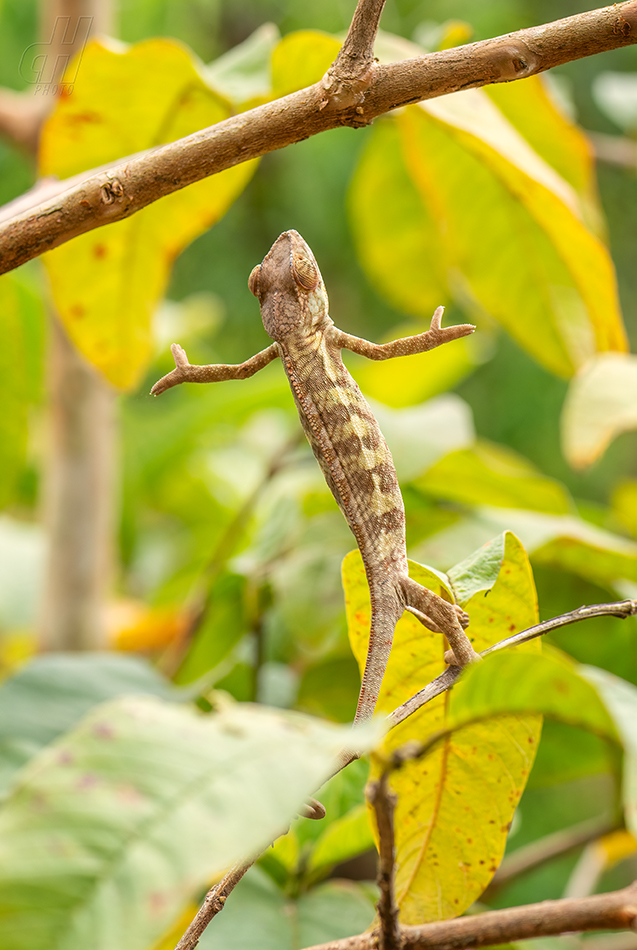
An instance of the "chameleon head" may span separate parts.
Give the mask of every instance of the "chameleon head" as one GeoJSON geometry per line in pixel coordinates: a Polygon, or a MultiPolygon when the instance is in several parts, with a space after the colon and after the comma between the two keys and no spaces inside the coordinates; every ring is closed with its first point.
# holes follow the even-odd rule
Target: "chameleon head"
{"type": "Polygon", "coordinates": [[[297,231],[289,230],[279,236],[262,262],[252,270],[248,283],[250,291],[259,299],[263,323],[268,335],[275,340],[282,341],[290,334],[299,330],[313,331],[331,322],[328,313],[328,300],[321,274],[311,249],[297,231]]]}

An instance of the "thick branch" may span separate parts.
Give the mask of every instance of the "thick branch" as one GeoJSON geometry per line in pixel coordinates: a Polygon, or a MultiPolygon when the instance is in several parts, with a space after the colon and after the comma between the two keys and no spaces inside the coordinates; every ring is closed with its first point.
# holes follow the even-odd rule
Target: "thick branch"
{"type": "Polygon", "coordinates": [[[399,950],[401,944],[398,917],[398,909],[395,903],[394,894],[395,845],[394,832],[394,812],[396,804],[396,795],[389,790],[388,777],[385,772],[379,781],[368,786],[367,796],[374,809],[379,837],[379,853],[378,882],[380,895],[377,907],[380,925],[378,936],[378,950],[399,950]]]}
{"type": "Polygon", "coordinates": [[[504,36],[375,68],[362,86],[371,86],[351,97],[342,97],[339,83],[331,85],[330,71],[318,84],[226,120],[210,128],[127,159],[91,176],[63,193],[7,221],[0,230],[0,274],[83,233],[131,215],[164,196],[218,172],[334,127],[365,125],[378,116],[400,106],[468,88],[523,78],[579,58],[637,43],[637,0],[621,3],[504,36]]]}
{"type": "MultiPolygon", "coordinates": [[[[513,941],[572,932],[611,929],[635,929],[637,925],[637,884],[633,883],[630,887],[618,891],[586,898],[549,901],[428,924],[401,928],[402,947],[406,950],[459,950],[507,943],[513,941]]],[[[376,937],[371,932],[316,946],[308,950],[376,950],[376,937]]]]}

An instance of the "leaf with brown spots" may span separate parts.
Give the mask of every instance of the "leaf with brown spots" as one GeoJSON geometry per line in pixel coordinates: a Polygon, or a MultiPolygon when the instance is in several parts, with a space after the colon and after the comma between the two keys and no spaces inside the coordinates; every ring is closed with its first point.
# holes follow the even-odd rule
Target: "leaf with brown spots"
{"type": "MultiPolygon", "coordinates": [[[[510,823],[532,765],[541,727],[540,716],[510,716],[494,721],[469,725],[448,738],[423,760],[409,763],[392,777],[392,786],[398,797],[396,816],[396,892],[403,924],[414,924],[460,914],[481,894],[501,860],[510,823]]],[[[519,540],[507,532],[496,554],[488,548],[473,559],[474,587],[464,583],[468,598],[461,602],[472,619],[467,632],[478,651],[509,634],[511,626],[518,631],[537,622],[537,604],[534,584],[528,560],[519,540]]],[[[378,706],[379,711],[389,712],[444,670],[444,639],[438,634],[430,633],[406,613],[398,624],[378,706]]],[[[369,604],[357,564],[357,555],[347,555],[344,570],[350,639],[359,664],[364,662],[369,625],[369,604]]],[[[420,740],[448,725],[450,694],[446,692],[389,733],[383,748],[385,753],[414,739],[420,740]]],[[[410,576],[452,601],[450,580],[410,561],[410,576]]],[[[524,652],[537,653],[540,645],[533,643],[524,652]]],[[[372,773],[377,775],[379,764],[373,761],[372,773]]]]}
{"type": "MultiPolygon", "coordinates": [[[[82,353],[116,386],[127,390],[137,384],[152,354],[151,319],[164,292],[174,259],[187,245],[220,218],[244,188],[255,169],[255,162],[248,162],[185,188],[147,207],[134,216],[80,236],[43,256],[56,305],[69,334],[82,353]]],[[[197,131],[228,117],[232,112],[231,103],[208,84],[200,64],[182,45],[171,40],[157,39],[114,49],[93,41],[84,51],[81,68],[72,95],[59,99],[55,110],[43,129],[40,157],[40,173],[64,178],[197,131]]],[[[112,203],[118,196],[113,186],[103,199],[112,203]]]]}
{"type": "Polygon", "coordinates": [[[147,950],[225,867],[259,851],[285,828],[304,800],[333,770],[340,749],[351,737],[351,730],[297,714],[232,702],[205,717],[194,709],[148,697],[123,697],[97,707],[71,731],[39,753],[21,770],[0,811],[0,947],[16,950],[72,950],[96,946],[95,935],[107,923],[107,935],[99,946],[126,950],[147,950]]]}

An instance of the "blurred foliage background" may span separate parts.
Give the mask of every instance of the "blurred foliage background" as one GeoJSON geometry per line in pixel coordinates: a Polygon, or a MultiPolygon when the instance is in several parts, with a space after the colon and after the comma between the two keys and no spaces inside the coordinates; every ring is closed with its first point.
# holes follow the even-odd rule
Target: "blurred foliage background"
{"type": "MultiPolygon", "coordinates": [[[[107,614],[108,648],[142,655],[209,709],[205,695],[214,686],[240,699],[293,708],[345,723],[353,716],[359,673],[348,643],[339,568],[352,539],[301,436],[292,400],[279,365],[272,365],[251,380],[214,387],[183,387],[156,401],[147,396],[153,382],[170,369],[169,343],[179,340],[193,362],[240,362],[268,344],[246,277],[281,231],[294,227],[309,241],[322,270],[336,324],[374,341],[425,328],[425,314],[443,302],[448,323],[476,316],[479,330],[470,348],[422,365],[422,372],[375,376],[359,361],[350,365],[374,404],[397,464],[406,503],[410,555],[444,571],[508,527],[520,536],[532,560],[542,619],[590,603],[634,595],[637,583],[637,467],[634,432],[622,432],[593,464],[576,470],[567,462],[560,441],[560,418],[570,381],[552,372],[482,312],[461,307],[459,294],[410,307],[364,264],[375,236],[385,233],[366,204],[361,159],[387,123],[362,130],[338,129],[264,157],[245,186],[219,201],[220,220],[202,215],[181,243],[200,233],[175,260],[163,301],[155,310],[154,356],[141,382],[119,397],[118,520],[114,528],[116,569],[107,614]]],[[[46,278],[38,261],[21,269],[3,290],[14,349],[0,357],[4,405],[0,531],[0,661],[3,678],[12,675],[36,652],[45,545],[41,521],[46,433],[46,278]]],[[[176,37],[207,64],[243,42],[268,21],[283,34],[311,29],[339,35],[347,28],[353,5],[342,0],[224,2],[220,0],[122,0],[117,16],[119,39],[129,44],[157,36],[176,37]]],[[[616,786],[615,766],[599,749],[601,741],[565,726],[549,725],[511,832],[512,850],[568,824],[612,811],[616,786]]],[[[578,12],[582,5],[564,0],[500,0],[480,5],[461,0],[392,0],[383,15],[383,30],[432,49],[447,37],[482,39],[578,12]]],[[[637,126],[632,74],[637,73],[637,49],[630,47],[565,65],[549,77],[551,96],[584,130],[631,139],[637,126]]],[[[630,349],[637,343],[637,179],[634,168],[598,162],[597,183],[606,223],[596,222],[597,233],[607,232],[630,349]]],[[[605,618],[566,628],[546,639],[580,662],[598,665],[637,685],[637,621],[605,618]]],[[[574,852],[535,871],[497,893],[494,907],[575,893],[590,853],[574,852]]],[[[25,0],[1,0],[0,85],[18,90],[25,87],[16,65],[38,32],[36,5],[25,0]]],[[[0,202],[8,202],[31,186],[37,173],[31,158],[7,142],[0,142],[0,202]]],[[[293,890],[311,878],[282,847],[251,883],[257,904],[275,881],[293,890]]],[[[637,858],[624,841],[598,860],[592,888],[618,886],[635,877],[637,858]]],[[[413,298],[429,298],[427,275],[416,268],[399,275],[413,298]]],[[[64,266],[72,284],[86,278],[76,243],[67,245],[64,266]]],[[[73,142],[45,171],[74,174],[73,142]]],[[[345,815],[361,790],[345,789],[332,817],[345,815]]],[[[131,306],[120,297],[101,301],[106,310],[131,306]]],[[[114,150],[122,155],[146,146],[136,142],[114,150]]],[[[223,923],[226,938],[242,915],[223,923]]],[[[360,850],[371,843],[361,831],[360,850]]]]}

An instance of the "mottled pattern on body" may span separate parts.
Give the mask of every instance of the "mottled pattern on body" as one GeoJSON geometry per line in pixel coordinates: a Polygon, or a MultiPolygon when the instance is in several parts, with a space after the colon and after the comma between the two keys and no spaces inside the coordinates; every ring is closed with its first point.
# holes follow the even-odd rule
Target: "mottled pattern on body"
{"type": "Polygon", "coordinates": [[[407,571],[404,508],[392,457],[377,422],[357,385],[342,362],[340,349],[329,343],[326,332],[318,330],[303,339],[294,338],[279,346],[303,427],[328,484],[355,536],[367,567],[375,572],[407,571]]]}
{"type": "Polygon", "coordinates": [[[409,578],[405,544],[404,507],[391,454],[368,404],[339,356],[343,347],[372,359],[385,359],[424,351],[474,331],[471,325],[441,328],[442,307],[435,312],[429,330],[416,336],[380,345],[351,336],[335,327],[328,313],[328,300],[323,280],[311,250],[296,230],[284,232],[249,277],[249,288],[259,300],[264,328],[275,343],[240,365],[191,366],[183,349],[176,344],[172,348],[177,368],[152,387],[155,394],[182,382],[212,382],[249,377],[280,356],[291,386],[301,422],[328,484],[358,542],[369,583],[372,616],[367,659],[356,714],[356,721],[372,717],[391,647],[395,625],[406,608],[427,628],[445,634],[453,651],[452,660],[462,664],[477,659],[463,628],[469,620],[462,610],[409,578]]]}

